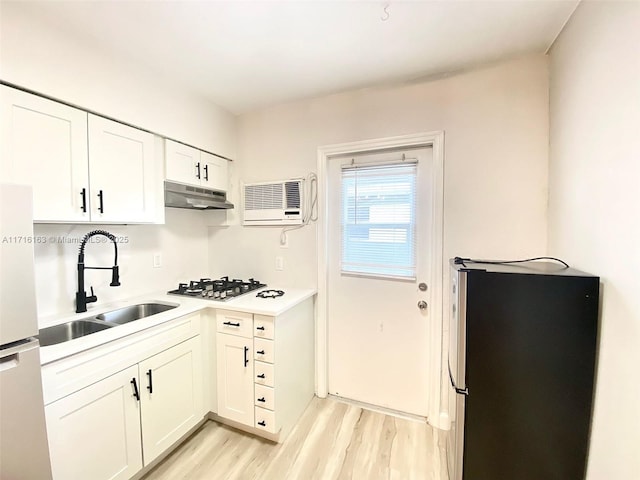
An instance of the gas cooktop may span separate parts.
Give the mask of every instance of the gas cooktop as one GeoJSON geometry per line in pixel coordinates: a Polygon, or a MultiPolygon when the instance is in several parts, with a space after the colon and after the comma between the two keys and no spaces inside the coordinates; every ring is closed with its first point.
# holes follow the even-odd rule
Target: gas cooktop
{"type": "Polygon", "coordinates": [[[168,291],[167,294],[186,296],[213,300],[224,301],[267,286],[266,285],[252,278],[246,281],[238,279],[230,279],[226,276],[217,280],[213,280],[209,278],[204,278],[197,281],[191,281],[188,283],[180,283],[177,289],[168,291]]]}

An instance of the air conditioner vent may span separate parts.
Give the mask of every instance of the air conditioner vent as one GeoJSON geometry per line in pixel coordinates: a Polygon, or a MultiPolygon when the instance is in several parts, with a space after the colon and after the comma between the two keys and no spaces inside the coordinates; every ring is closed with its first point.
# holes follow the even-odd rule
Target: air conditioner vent
{"type": "Polygon", "coordinates": [[[301,197],[300,192],[300,182],[285,182],[286,198],[286,208],[291,209],[300,208],[300,201],[301,197]]]}
{"type": "Polygon", "coordinates": [[[283,183],[277,183],[275,184],[265,184],[245,185],[245,210],[283,209],[283,183]]]}

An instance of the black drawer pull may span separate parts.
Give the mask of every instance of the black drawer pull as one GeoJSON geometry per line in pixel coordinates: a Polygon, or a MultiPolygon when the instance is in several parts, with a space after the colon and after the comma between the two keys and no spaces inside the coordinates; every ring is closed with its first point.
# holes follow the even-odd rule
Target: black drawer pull
{"type": "Polygon", "coordinates": [[[266,426],[266,422],[265,421],[261,421],[257,423],[259,424],[258,425],[265,427],[266,426]]]}
{"type": "Polygon", "coordinates": [[[263,378],[265,378],[265,374],[260,374],[256,376],[258,377],[257,378],[265,379],[263,378]]]}
{"type": "Polygon", "coordinates": [[[260,330],[264,331],[265,329],[265,327],[263,326],[259,326],[255,328],[258,330],[260,330]]]}
{"type": "Polygon", "coordinates": [[[205,164],[204,169],[204,180],[207,181],[209,180],[208,173],[208,164],[205,164]]]}
{"type": "Polygon", "coordinates": [[[133,395],[136,399],[138,402],[140,399],[140,398],[138,390],[137,383],[135,378],[133,378],[130,383],[132,384],[134,389],[134,393],[133,395]]]}
{"type": "Polygon", "coordinates": [[[201,179],[201,175],[200,164],[199,161],[196,165],[197,173],[196,172],[196,177],[197,179],[201,179]]]}
{"type": "Polygon", "coordinates": [[[147,386],[147,390],[148,388],[150,394],[154,393],[153,392],[152,375],[152,371],[150,368],[147,372],[148,379],[149,381],[149,385],[147,386]]]}
{"type": "Polygon", "coordinates": [[[104,213],[104,198],[103,191],[101,190],[99,190],[99,192],[97,196],[99,197],[99,205],[98,209],[100,213],[104,213]]]}
{"type": "Polygon", "coordinates": [[[240,327],[240,323],[228,322],[223,322],[224,326],[225,325],[236,327],[240,327]]]}
{"type": "Polygon", "coordinates": [[[81,208],[83,213],[85,213],[87,212],[86,193],[86,188],[83,188],[81,192],[82,200],[82,206],[81,208]]]}
{"type": "Polygon", "coordinates": [[[266,354],[265,353],[265,351],[263,350],[259,350],[261,351],[257,351],[256,353],[262,355],[266,354]]]}
{"type": "Polygon", "coordinates": [[[245,346],[244,349],[244,367],[246,368],[249,362],[247,354],[249,350],[249,348],[245,346]]]}
{"type": "Polygon", "coordinates": [[[258,398],[257,401],[265,403],[266,402],[265,397],[260,397],[262,398],[258,398]]]}

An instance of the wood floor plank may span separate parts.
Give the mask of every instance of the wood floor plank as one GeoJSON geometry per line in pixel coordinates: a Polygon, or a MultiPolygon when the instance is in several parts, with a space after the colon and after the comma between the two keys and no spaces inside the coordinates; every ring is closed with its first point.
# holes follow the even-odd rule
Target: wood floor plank
{"type": "Polygon", "coordinates": [[[444,463],[443,442],[433,429],[425,423],[362,409],[358,406],[330,399],[314,399],[283,444],[277,444],[214,422],[208,422],[154,469],[145,476],[143,480],[171,480],[178,479],[201,480],[438,480],[447,479],[440,471],[444,463]]]}

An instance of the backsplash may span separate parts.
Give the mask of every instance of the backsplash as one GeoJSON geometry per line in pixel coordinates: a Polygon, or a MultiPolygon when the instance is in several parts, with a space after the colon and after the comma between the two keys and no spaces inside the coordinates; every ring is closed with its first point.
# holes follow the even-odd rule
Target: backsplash
{"type": "MultiPolygon", "coordinates": [[[[35,262],[38,316],[41,318],[59,314],[73,314],[75,310],[75,293],[77,289],[77,259],[81,238],[91,230],[102,229],[114,235],[118,242],[118,259],[121,287],[110,287],[111,270],[85,270],[85,289],[89,295],[91,285],[99,300],[87,306],[89,312],[102,304],[152,292],[164,292],[175,286],[178,282],[207,275],[208,257],[208,233],[201,212],[167,208],[165,225],[102,225],[34,224],[34,234],[40,241],[35,243],[35,262]],[[154,257],[160,255],[161,267],[154,267],[154,257]]],[[[114,252],[112,242],[101,236],[92,238],[85,248],[85,265],[112,267],[114,252]]]]}

